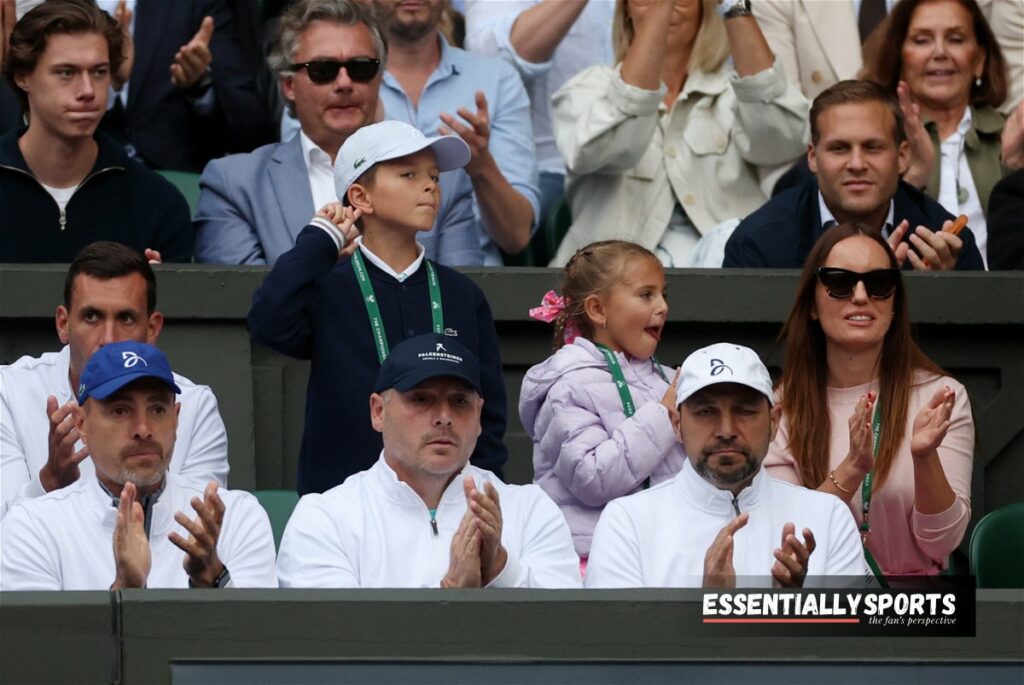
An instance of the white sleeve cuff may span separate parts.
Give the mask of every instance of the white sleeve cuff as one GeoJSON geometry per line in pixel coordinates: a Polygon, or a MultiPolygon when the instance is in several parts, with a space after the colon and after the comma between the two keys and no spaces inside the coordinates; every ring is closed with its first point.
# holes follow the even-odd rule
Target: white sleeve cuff
{"type": "Polygon", "coordinates": [[[507,556],[505,565],[502,571],[485,587],[498,588],[512,588],[525,587],[526,583],[525,568],[520,565],[515,557],[506,549],[507,556]]]}
{"type": "Polygon", "coordinates": [[[325,218],[317,216],[310,220],[310,224],[318,227],[324,230],[331,238],[339,251],[343,248],[346,242],[344,234],[341,231],[333,222],[325,218]]]}

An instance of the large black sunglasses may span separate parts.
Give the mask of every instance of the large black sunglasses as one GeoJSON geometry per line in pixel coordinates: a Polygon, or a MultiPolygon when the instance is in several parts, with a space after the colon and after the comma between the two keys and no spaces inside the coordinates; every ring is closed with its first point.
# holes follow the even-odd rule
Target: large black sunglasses
{"type": "Polygon", "coordinates": [[[899,270],[893,268],[879,269],[861,273],[840,268],[828,267],[819,267],[816,274],[830,297],[838,299],[845,299],[852,296],[858,282],[862,282],[868,295],[875,299],[887,299],[893,295],[900,277],[899,270]]]}
{"type": "Polygon", "coordinates": [[[305,68],[311,81],[316,84],[325,84],[333,82],[337,77],[340,69],[344,67],[349,77],[353,81],[363,83],[371,81],[378,74],[380,66],[380,59],[365,57],[358,57],[344,61],[329,59],[319,59],[291,65],[291,69],[297,71],[305,68]]]}

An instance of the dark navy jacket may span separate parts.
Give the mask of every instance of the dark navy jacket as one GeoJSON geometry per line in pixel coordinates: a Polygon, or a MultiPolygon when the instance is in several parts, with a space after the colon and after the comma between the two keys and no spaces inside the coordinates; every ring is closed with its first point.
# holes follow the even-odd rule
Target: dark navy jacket
{"type": "MultiPolygon", "coordinates": [[[[823,234],[818,199],[818,183],[813,176],[801,185],[781,192],[743,220],[734,231],[725,248],[723,267],[801,268],[814,243],[823,234]]],[[[907,219],[911,228],[904,240],[919,225],[935,230],[940,230],[944,222],[955,218],[939,204],[914,187],[900,181],[894,200],[894,226],[907,219]]],[[[985,269],[972,232],[967,228],[959,235],[964,244],[955,268],[959,270],[985,269]]],[[[904,268],[911,268],[909,260],[904,268]]]]}
{"type": "MultiPolygon", "coordinates": [[[[363,298],[348,257],[338,261],[336,245],[319,226],[306,226],[299,234],[294,247],[282,255],[255,293],[248,319],[253,340],[290,357],[312,360],[305,409],[305,427],[299,458],[298,493],[322,492],[342,482],[350,475],[367,469],[377,461],[383,446],[381,435],[371,427],[368,401],[380,366],[363,298]]],[[[503,441],[506,424],[506,396],[496,331],[489,305],[482,291],[467,277],[447,267],[435,264],[440,285],[445,329],[479,357],[483,397],[482,432],[470,462],[500,475],[509,455],[503,441]]],[[[407,338],[432,331],[432,323],[425,266],[421,266],[402,283],[364,259],[384,323],[387,340],[392,346],[407,338]]]]}
{"type": "Polygon", "coordinates": [[[164,262],[187,262],[191,260],[194,237],[187,201],[172,184],[127,156],[120,145],[102,134],[94,134],[100,150],[94,167],[67,204],[63,218],[56,202],[30,171],[18,146],[18,139],[26,128],[8,130],[0,139],[0,262],[70,263],[83,247],[97,240],[110,240],[123,243],[141,252],[147,248],[159,250],[164,262]]]}

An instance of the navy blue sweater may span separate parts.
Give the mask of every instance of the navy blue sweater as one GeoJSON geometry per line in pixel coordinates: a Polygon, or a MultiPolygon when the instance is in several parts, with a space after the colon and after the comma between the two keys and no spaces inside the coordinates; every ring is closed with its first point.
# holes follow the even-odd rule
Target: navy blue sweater
{"type": "Polygon", "coordinates": [[[97,240],[110,240],[123,243],[141,252],[148,247],[160,251],[164,262],[187,262],[191,260],[194,237],[187,201],[172,184],[128,156],[118,144],[103,134],[94,134],[100,150],[94,167],[67,204],[63,217],[56,202],[30,171],[18,146],[18,139],[27,129],[13,129],[0,138],[0,262],[45,262],[70,263],[82,248],[97,240]]]}
{"type": "MultiPolygon", "coordinates": [[[[306,226],[300,233],[293,248],[281,256],[254,295],[248,321],[253,340],[290,357],[312,360],[306,400],[305,424],[298,469],[298,493],[322,492],[376,463],[383,446],[381,436],[370,423],[369,400],[380,365],[362,295],[349,259],[338,260],[335,244],[320,227],[306,226]]],[[[470,462],[500,475],[508,456],[503,440],[506,424],[506,396],[497,337],[491,311],[482,291],[470,279],[447,267],[435,264],[440,285],[445,329],[479,357],[484,402],[481,434],[470,462]]],[[[426,268],[422,266],[401,283],[365,259],[390,346],[432,330],[426,268]]]]}
{"type": "MultiPolygon", "coordinates": [[[[801,185],[781,192],[741,222],[727,242],[723,267],[801,268],[813,245],[823,233],[819,206],[817,181],[813,176],[801,185]]],[[[955,218],[938,203],[910,185],[900,181],[894,200],[894,226],[907,219],[911,228],[904,237],[904,242],[909,242],[909,235],[919,225],[935,230],[940,230],[944,221],[955,218]]],[[[964,245],[954,268],[972,270],[985,269],[972,232],[967,228],[959,235],[964,245]]],[[[903,268],[913,268],[908,259],[903,268]]]]}

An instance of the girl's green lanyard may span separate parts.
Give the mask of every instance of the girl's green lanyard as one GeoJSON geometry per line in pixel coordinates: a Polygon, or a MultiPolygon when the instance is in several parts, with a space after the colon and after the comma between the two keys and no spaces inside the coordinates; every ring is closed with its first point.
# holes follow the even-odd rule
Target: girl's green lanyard
{"type": "MultiPolygon", "coordinates": [[[[603,353],[610,373],[614,381],[623,406],[624,415],[628,418],[634,415],[636,411],[635,405],[620,365],[613,351],[601,343],[593,343],[603,353]]],[[[668,383],[669,381],[656,357],[652,357],[652,362],[659,375],[668,383]]],[[[650,487],[650,476],[642,483],[645,490],[650,487]]]]}
{"type": "MultiPolygon", "coordinates": [[[[383,363],[388,356],[390,348],[387,341],[384,325],[372,286],[359,247],[353,252],[351,261],[364,301],[370,321],[371,329],[378,354],[379,362],[383,363]]],[[[442,334],[444,329],[443,322],[443,313],[439,283],[435,268],[429,260],[423,259],[427,270],[429,298],[431,306],[432,326],[434,334],[442,334]]]]}
{"type": "MultiPolygon", "coordinates": [[[[867,538],[870,532],[869,515],[874,468],[865,476],[861,489],[863,508],[862,522],[860,528],[865,558],[881,587],[887,589],[888,585],[881,570],[867,546],[867,538]]],[[[880,444],[881,422],[881,405],[880,400],[876,405],[872,421],[873,445],[873,456],[877,460],[880,444]]]]}

